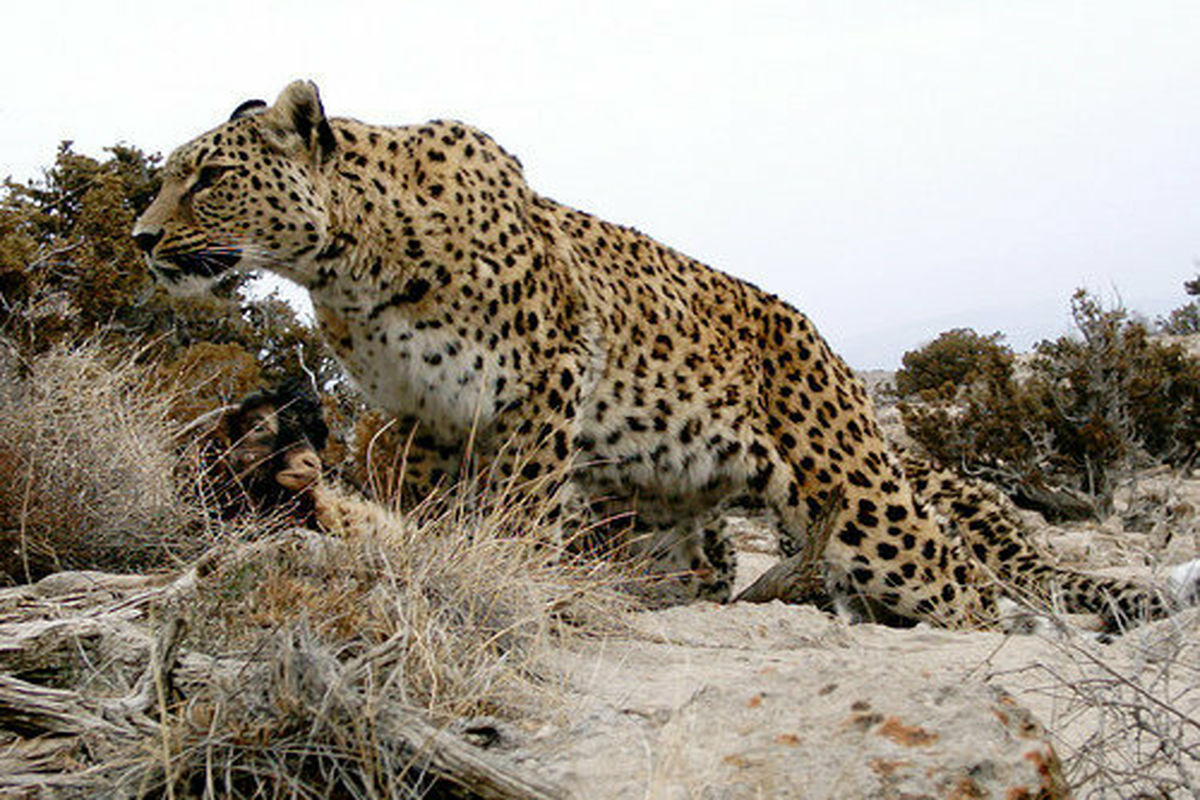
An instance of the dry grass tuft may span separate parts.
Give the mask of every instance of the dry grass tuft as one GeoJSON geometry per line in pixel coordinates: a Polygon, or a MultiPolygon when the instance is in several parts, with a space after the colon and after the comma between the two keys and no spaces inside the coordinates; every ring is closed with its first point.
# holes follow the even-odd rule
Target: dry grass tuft
{"type": "Polygon", "coordinates": [[[188,506],[178,503],[171,478],[175,460],[165,398],[151,390],[149,372],[129,357],[114,361],[98,340],[58,347],[24,363],[0,340],[0,379],[0,499],[0,583],[27,582],[59,569],[91,568],[126,571],[170,564],[182,555],[194,555],[185,534],[194,517],[188,506]]]}
{"type": "Polygon", "coordinates": [[[1036,678],[1036,692],[1050,698],[1056,711],[1047,728],[1054,733],[1067,778],[1079,797],[1110,800],[1200,797],[1200,611],[1194,609],[1130,632],[1105,648],[1070,638],[1057,640],[1054,645],[1065,650],[1067,668],[1040,662],[1011,672],[1036,678]]]}
{"type": "Polygon", "coordinates": [[[234,559],[206,576],[190,613],[196,640],[214,656],[231,652],[261,653],[259,678],[229,691],[214,687],[182,714],[191,720],[200,706],[202,725],[186,725],[171,750],[181,773],[199,776],[203,764],[219,763],[217,795],[275,795],[286,787],[300,796],[317,796],[334,789],[350,796],[413,797],[430,788],[421,746],[396,733],[398,715],[411,710],[440,726],[482,717],[514,720],[542,716],[555,708],[562,688],[541,662],[547,649],[571,638],[614,630],[626,601],[611,590],[612,579],[602,565],[557,563],[527,535],[515,536],[514,527],[542,524],[528,509],[514,508],[508,497],[475,497],[473,502],[431,503],[417,521],[400,521],[364,536],[336,539],[291,531],[256,545],[254,559],[234,559]]]}
{"type": "Polygon", "coordinates": [[[0,789],[37,785],[53,787],[64,796],[86,796],[101,789],[111,797],[415,797],[426,796],[555,797],[563,794],[480,747],[513,725],[558,714],[564,689],[545,654],[577,637],[616,632],[630,600],[614,588],[620,578],[607,564],[568,559],[544,544],[550,537],[537,505],[519,502],[508,485],[489,491],[474,487],[430,501],[408,518],[379,513],[368,528],[339,537],[265,523],[222,530],[221,542],[177,576],[124,584],[108,576],[57,574],[36,585],[0,592],[0,638],[11,632],[21,640],[0,649],[0,672],[8,671],[17,686],[0,685],[0,727],[13,731],[0,749],[0,789]]]}
{"type": "Polygon", "coordinates": [[[619,575],[609,565],[584,559],[563,563],[561,555],[542,545],[536,532],[546,526],[535,509],[502,491],[435,498],[409,517],[385,516],[366,530],[338,538],[293,529],[256,545],[258,556],[221,565],[205,578],[191,621],[197,639],[235,649],[257,648],[263,635],[300,626],[343,660],[383,648],[399,659],[387,668],[396,672],[388,680],[394,698],[441,720],[481,714],[508,715],[531,708],[545,683],[536,665],[546,643],[585,631],[590,635],[611,632],[630,599],[615,590],[619,575]]]}

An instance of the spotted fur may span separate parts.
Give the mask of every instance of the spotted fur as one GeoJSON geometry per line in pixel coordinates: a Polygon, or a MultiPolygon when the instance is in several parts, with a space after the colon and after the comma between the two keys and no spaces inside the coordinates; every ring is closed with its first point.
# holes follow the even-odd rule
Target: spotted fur
{"type": "Polygon", "coordinates": [[[771,294],[689,258],[641,233],[559,204],[528,187],[520,163],[481,131],[452,120],[392,128],[325,116],[315,85],[296,81],[272,104],[244,104],[231,120],[179,148],[165,163],[163,189],[133,231],[155,274],[173,290],[207,283],[230,269],[264,268],[298,282],[311,293],[320,329],[342,363],[375,405],[418,423],[430,450],[445,455],[469,440],[489,470],[527,480],[557,509],[590,504],[599,513],[632,519],[645,551],[681,573],[679,597],[728,598],[734,568],[720,513],[734,500],[765,508],[776,518],[785,555],[811,547],[810,524],[834,498],[832,533],[825,553],[828,589],[845,607],[898,619],[964,627],[992,621],[996,610],[992,574],[1040,582],[1065,579],[1067,599],[1092,608],[1118,595],[1126,608],[1156,608],[1153,598],[1133,587],[1061,573],[1028,552],[1015,529],[993,515],[987,497],[952,498],[928,471],[913,475],[942,515],[914,495],[914,484],[883,441],[864,387],[801,312],[771,294]]]}

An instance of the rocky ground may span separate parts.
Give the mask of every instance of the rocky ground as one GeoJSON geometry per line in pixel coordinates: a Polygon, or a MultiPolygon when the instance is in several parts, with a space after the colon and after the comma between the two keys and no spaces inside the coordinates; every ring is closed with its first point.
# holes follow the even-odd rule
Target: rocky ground
{"type": "Polygon", "coordinates": [[[1082,796],[1132,797],[1131,779],[1158,775],[1157,785],[1182,787],[1179,766],[1165,762],[1144,732],[1132,728],[1136,716],[1159,711],[1145,697],[1137,714],[1129,708],[1143,690],[1171,705],[1155,718],[1164,736],[1192,743],[1192,759],[1182,767],[1195,770],[1196,730],[1185,731],[1185,717],[1196,720],[1196,613],[1112,644],[926,630],[898,631],[865,624],[851,628],[810,609],[743,605],[726,607],[699,606],[648,615],[637,624],[639,637],[562,655],[576,700],[563,713],[564,722],[525,735],[515,756],[586,797],[729,798],[782,797],[983,797],[1066,796],[1057,779],[1056,753],[1068,762],[1064,774],[1082,796]]]}
{"type": "MultiPolygon", "coordinates": [[[[1200,614],[1194,610],[1103,643],[1071,630],[1057,637],[951,632],[924,627],[902,631],[869,624],[849,625],[809,607],[775,604],[696,605],[636,615],[631,635],[558,654],[570,697],[559,722],[529,731],[510,729],[500,743],[515,759],[588,798],[794,798],[1068,797],[1067,782],[1078,797],[1187,797],[1196,795],[1200,750],[1200,614]]],[[[1121,556],[1098,535],[1086,546],[1079,531],[1057,531],[1046,536],[1068,540],[1092,562],[1150,576],[1152,571],[1121,556]]],[[[751,544],[742,554],[750,574],[770,561],[751,544]]]]}

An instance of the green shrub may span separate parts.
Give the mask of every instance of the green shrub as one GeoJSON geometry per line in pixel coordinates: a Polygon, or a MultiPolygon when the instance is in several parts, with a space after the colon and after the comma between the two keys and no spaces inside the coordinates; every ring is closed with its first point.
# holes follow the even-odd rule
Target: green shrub
{"type": "Polygon", "coordinates": [[[1033,367],[1046,396],[1043,402],[1055,411],[1051,418],[1057,449],[1082,472],[1103,465],[1150,459],[1177,465],[1194,459],[1200,432],[1200,363],[1188,356],[1179,345],[1153,341],[1145,324],[1130,317],[1123,308],[1107,309],[1081,289],[1072,299],[1072,313],[1079,336],[1039,343],[1033,367]]]}
{"type": "MultiPolygon", "coordinates": [[[[1161,332],[1171,335],[1191,335],[1200,334],[1200,301],[1192,301],[1172,311],[1165,317],[1159,319],[1158,325],[1161,332]]],[[[1184,287],[1187,294],[1193,296],[1200,295],[1200,274],[1195,279],[1185,282],[1184,287]]]]}
{"type": "Polygon", "coordinates": [[[969,384],[995,370],[1011,370],[1013,355],[1010,349],[1000,343],[1003,337],[999,332],[984,336],[967,327],[945,331],[923,348],[906,353],[902,358],[903,367],[897,371],[895,381],[897,394],[903,397],[924,393],[946,396],[952,396],[957,387],[969,384]]]}
{"type": "MultiPolygon", "coordinates": [[[[1178,345],[1152,340],[1145,325],[1120,308],[1108,309],[1082,289],[1072,297],[1072,313],[1078,334],[1040,343],[1025,378],[1016,379],[1011,358],[984,357],[978,367],[958,372],[965,378],[945,383],[936,393],[924,392],[925,404],[901,403],[901,412],[908,434],[937,460],[986,476],[1002,485],[1018,502],[1063,517],[1107,509],[1117,476],[1127,469],[1152,462],[1182,465],[1195,461],[1200,433],[1200,364],[1178,345]]],[[[942,337],[904,363],[936,363],[963,348],[946,348],[942,337]]],[[[949,374],[950,369],[927,368],[925,374],[949,374]]],[[[964,340],[961,331],[951,331],[951,342],[964,340]]]]}
{"type": "MultiPolygon", "coordinates": [[[[1160,318],[1157,323],[1159,331],[1169,335],[1191,335],[1200,334],[1200,301],[1192,301],[1169,312],[1167,316],[1160,318]]],[[[1194,280],[1186,281],[1184,287],[1188,295],[1200,295],[1200,274],[1194,280]]]]}
{"type": "Polygon", "coordinates": [[[1200,334],[1200,302],[1193,301],[1171,311],[1166,317],[1160,318],[1158,324],[1160,330],[1164,333],[1172,335],[1193,335],[1200,334]]]}

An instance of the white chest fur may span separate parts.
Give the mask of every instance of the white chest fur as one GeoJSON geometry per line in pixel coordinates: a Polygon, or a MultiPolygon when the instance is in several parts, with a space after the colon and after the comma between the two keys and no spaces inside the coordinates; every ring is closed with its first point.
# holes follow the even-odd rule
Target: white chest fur
{"type": "Polygon", "coordinates": [[[461,337],[449,326],[435,326],[411,320],[395,310],[389,309],[373,320],[360,319],[357,315],[345,315],[317,306],[317,317],[322,332],[347,371],[373,404],[399,416],[413,415],[443,436],[459,438],[477,426],[487,426],[503,399],[499,395],[497,386],[513,386],[514,382],[499,365],[495,354],[468,338],[461,337]]]}

